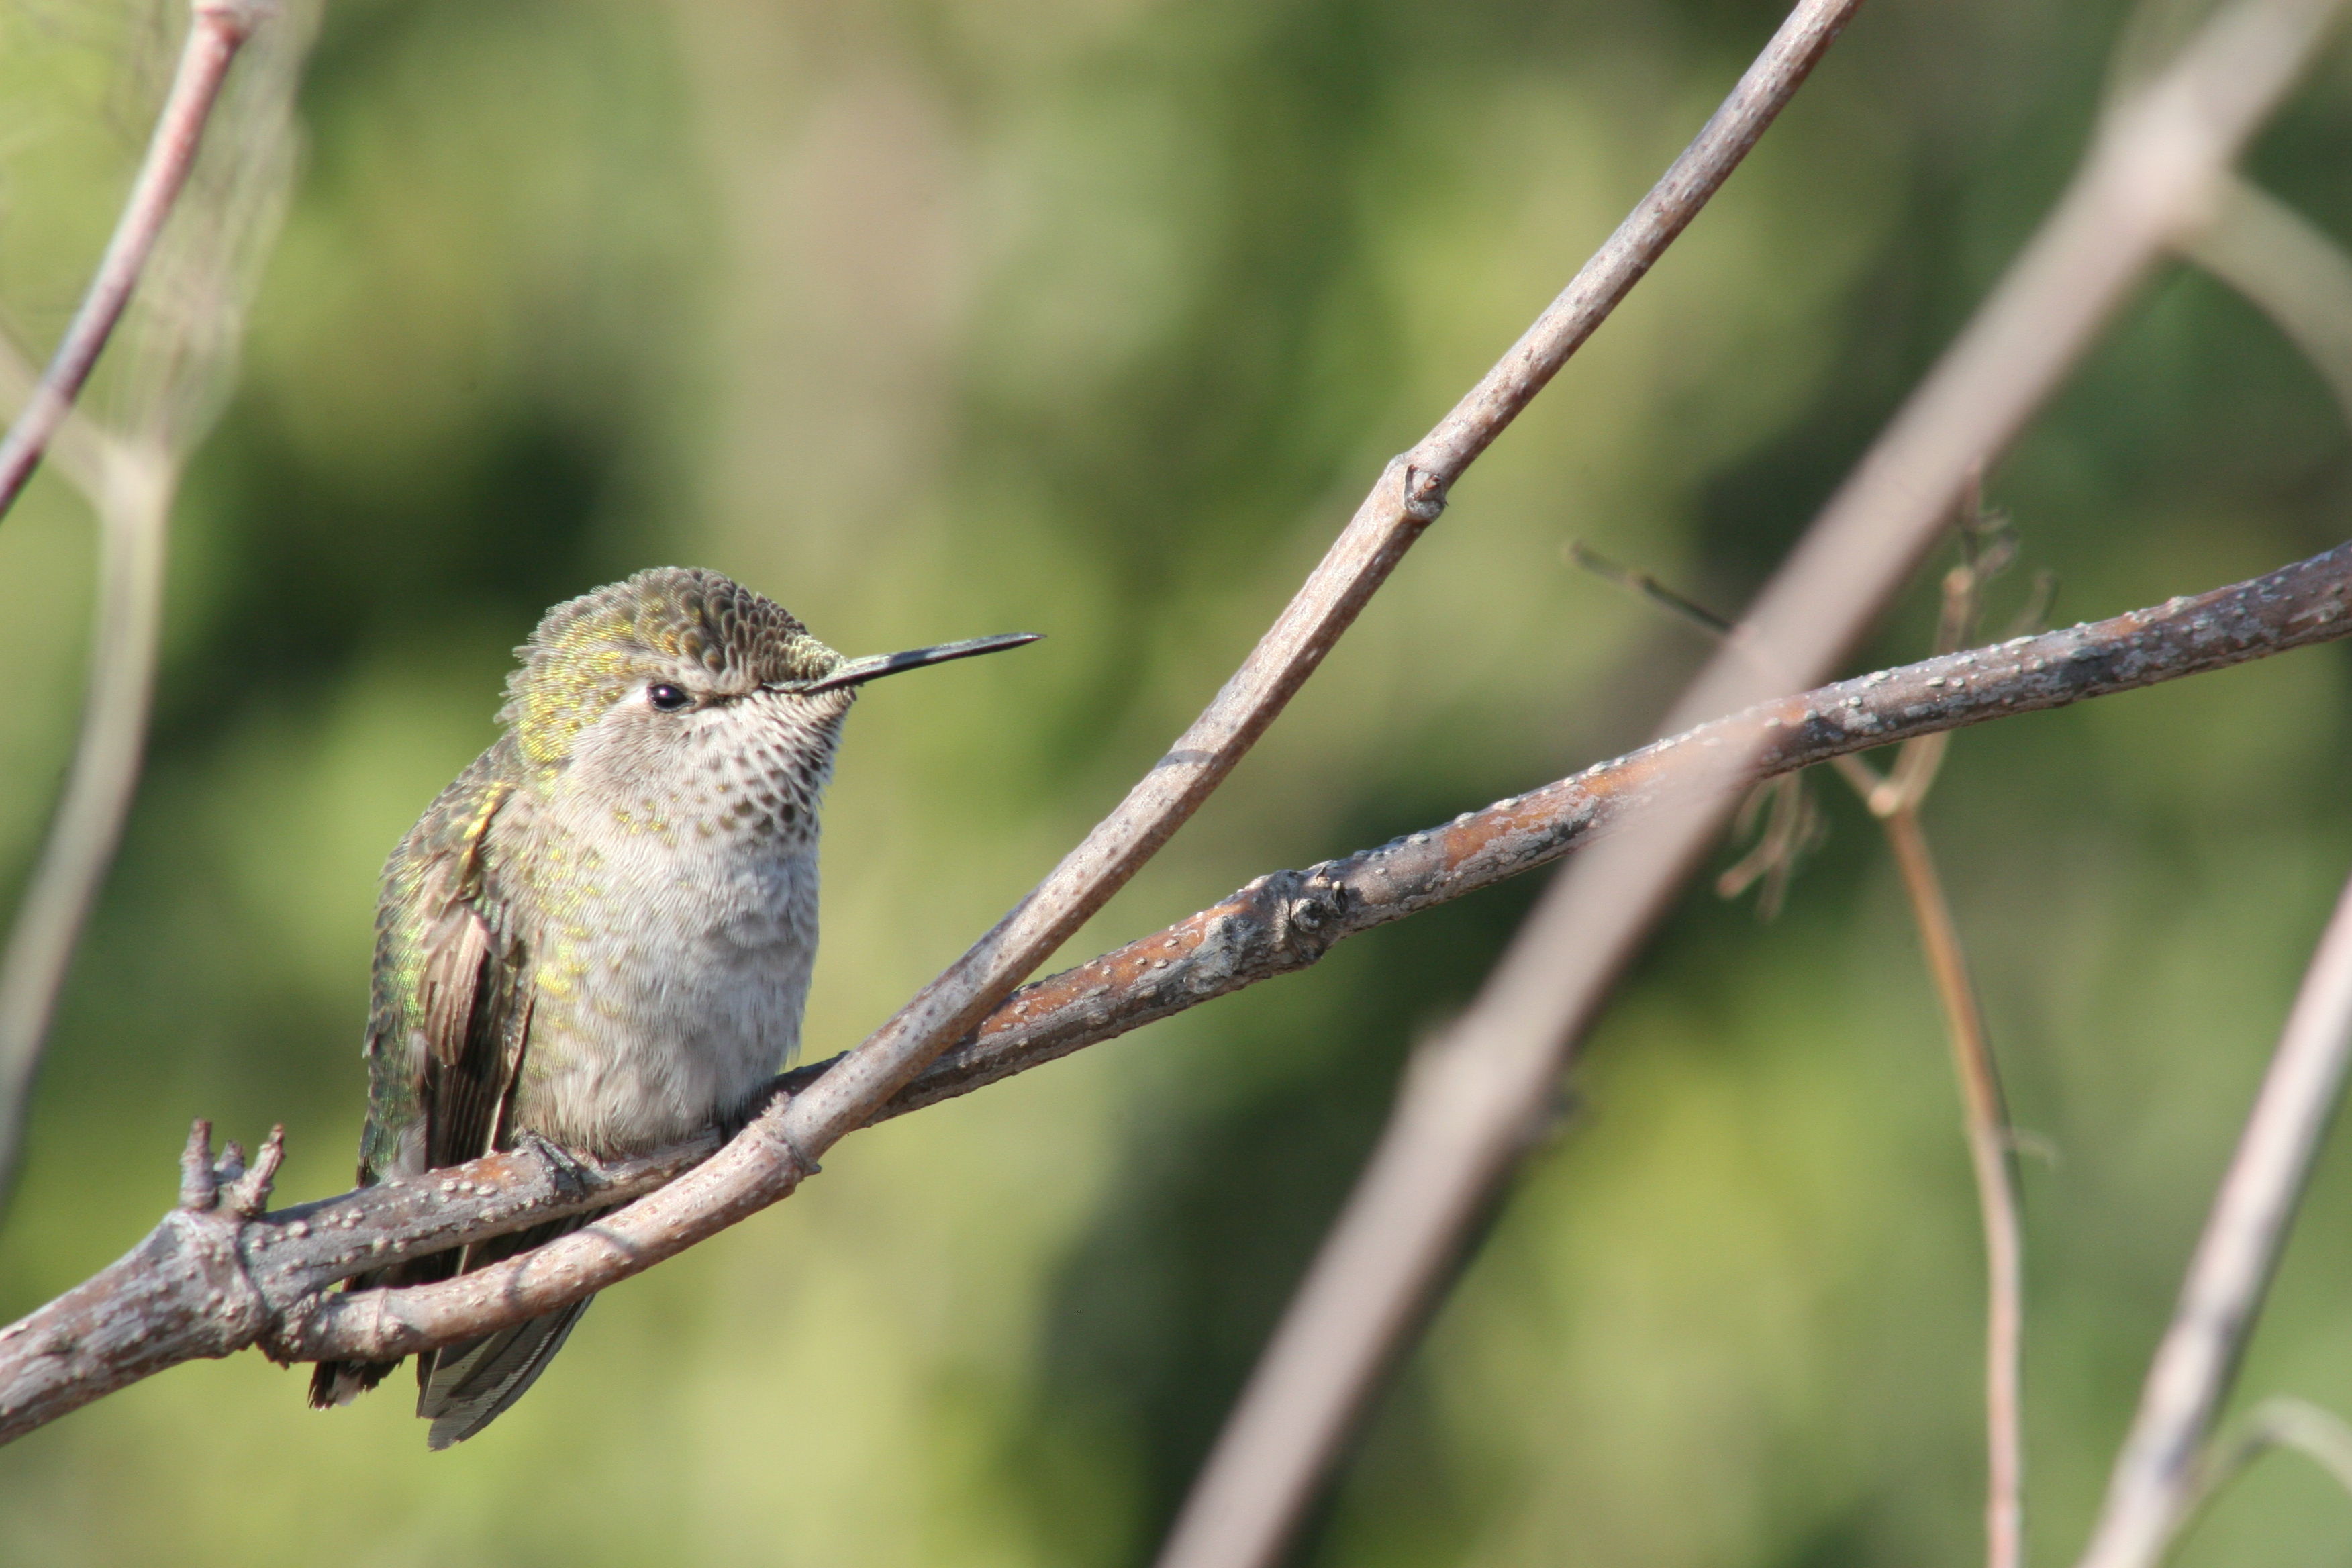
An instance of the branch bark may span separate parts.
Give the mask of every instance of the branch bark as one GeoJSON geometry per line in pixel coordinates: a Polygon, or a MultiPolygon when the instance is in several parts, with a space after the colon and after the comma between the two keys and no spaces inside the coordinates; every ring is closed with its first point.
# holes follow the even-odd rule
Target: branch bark
{"type": "Polygon", "coordinates": [[[775,1149],[718,1203],[728,1209],[762,1186],[782,1198],[827,1145],[853,1129],[957,1039],[1093,915],[1194,812],[1298,689],[1423,531],[1442,511],[1452,485],[1536,396],[1670,246],[1748,153],[1836,36],[1860,0],[1804,0],[1693,142],[1524,335],[1418,445],[1391,462],[1330,551],[1213,703],[1107,819],[985,936],[810,1090],[746,1147],[775,1149]]]}
{"type": "MultiPolygon", "coordinates": [[[[2352,543],[2259,578],[2106,620],[1906,665],[1763,704],[1435,827],[1336,860],[1260,877],[1223,901],[1138,942],[1018,991],[969,1037],[873,1113],[869,1125],[953,1098],[1260,981],[1310,966],[1339,942],[1549,863],[1675,798],[1690,758],[1752,747],[1759,779],[1926,734],[2160,683],[2352,634],[2352,543]]],[[[716,1134],[625,1163],[583,1161],[542,1143],[261,1216],[257,1199],[223,1208],[213,1195],[239,1158],[215,1170],[205,1147],[184,1204],[122,1261],[0,1332],[0,1442],[177,1362],[260,1346],[284,1359],[402,1353],[435,1343],[396,1300],[446,1287],[322,1299],[331,1283],[402,1257],[432,1252],[651,1193],[719,1151],[716,1134]]],[[[490,1307],[462,1336],[536,1315],[547,1286],[508,1265],[483,1271],[490,1307]]],[[[777,1081],[784,1096],[821,1080],[835,1064],[820,1062],[777,1081]]]]}

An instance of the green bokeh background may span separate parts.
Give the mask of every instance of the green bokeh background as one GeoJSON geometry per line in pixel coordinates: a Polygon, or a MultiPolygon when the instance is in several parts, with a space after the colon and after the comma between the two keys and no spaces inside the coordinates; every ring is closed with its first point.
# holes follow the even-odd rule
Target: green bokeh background
{"type": "MultiPolygon", "coordinates": [[[[546,605],[651,563],[696,562],[743,577],[853,652],[1026,627],[1042,647],[877,688],[857,710],[827,812],[825,938],[808,1026],[817,1050],[850,1045],[1041,873],[1209,698],[1374,478],[1524,326],[1684,142],[1779,17],[1755,0],[333,0],[300,89],[306,148],[279,243],[258,279],[241,378],[183,494],[151,771],[55,1033],[24,1183],[0,1234],[0,1319],[16,1316],[112,1259],[169,1204],[189,1119],[250,1140],[285,1122],[289,1198],[348,1184],[376,868],[432,794],[487,742],[508,655],[546,605]]],[[[1469,994],[1533,886],[1497,890],[1348,944],[1319,967],[849,1142],[795,1200],[605,1297],[533,1394],[477,1442],[431,1457],[397,1390],[326,1415],[257,1355],[175,1369],[0,1451],[0,1560],[10,1563],[1104,1565],[1142,1563],[1380,1121],[1405,1051],[1469,994]]],[[[1312,1522],[1301,1563],[1807,1567],[1969,1563],[1979,1553],[1977,1227],[1937,1016],[1875,831],[1826,787],[1833,830],[1775,921],[1693,892],[1596,1031],[1562,1135],[1534,1158],[1312,1522]]],[[[1064,956],[1076,959],[1206,904],[1255,874],[1375,843],[1638,743],[1699,643],[1560,560],[1576,537],[1731,607],[1751,591],[2014,252],[2078,155],[2127,15],[2117,4],[1877,0],[1688,237],[1455,494],[1454,506],[1228,788],[1064,956]]],[[[1965,733],[1930,807],[2030,1157],[2032,1537],[2043,1562],[2074,1552],[2213,1181],[2352,847],[2341,647],[1965,733]]],[[[2352,465],[2325,387],[2253,310],[2198,275],[2159,274],[1992,481],[2068,621],[2208,588],[2340,539],[2352,465]]],[[[136,161],[178,23],[160,1],[0,0],[0,312],[36,353],[59,331],[136,161]]],[[[0,894],[21,885],[71,741],[93,534],[79,500],[45,476],[0,531],[0,894]]],[[[2352,1173],[2330,1155],[2242,1384],[2352,1410],[2352,1173]]],[[[2294,1459],[2269,1460],[2198,1530],[2184,1563],[2299,1563],[2352,1553],[2352,1506],[2294,1459]]],[[[2257,146],[2252,171],[2332,232],[2352,235],[2352,52],[2336,47],[2257,146]]],[[[1928,635],[1918,593],[1866,657],[1914,658],[1928,635]]]]}

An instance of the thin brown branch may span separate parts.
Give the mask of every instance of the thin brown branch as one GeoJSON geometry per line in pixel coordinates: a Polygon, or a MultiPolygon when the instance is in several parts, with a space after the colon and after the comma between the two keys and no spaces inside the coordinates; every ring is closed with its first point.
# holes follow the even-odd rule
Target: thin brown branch
{"type": "MultiPolygon", "coordinates": [[[[1763,705],[1428,830],[1335,861],[1259,878],[1222,902],[1118,951],[1023,989],[873,1115],[877,1122],[961,1095],[1265,979],[1310,966],[1338,942],[1546,865],[1672,797],[1685,760],[1724,748],[1753,749],[1760,778],[1914,737],[2144,687],[2352,634],[2352,544],[2258,579],[2108,620],[1894,668],[1763,705]]],[[[10,1438],[174,1361],[264,1344],[287,1358],[345,1355],[411,1342],[383,1292],[337,1299],[323,1314],[316,1294],[332,1282],[398,1258],[433,1252],[648,1192],[706,1159],[720,1146],[715,1135],[634,1161],[600,1166],[539,1145],[247,1220],[174,1214],[139,1249],[91,1281],[0,1332],[0,1440],[10,1438]],[[230,1289],[213,1261],[234,1255],[245,1282],[230,1289]],[[214,1291],[238,1309],[207,1308],[214,1291]]],[[[786,1094],[819,1081],[833,1063],[819,1063],[778,1080],[786,1094]]],[[[538,1310],[516,1296],[499,1321],[519,1321],[538,1310]]]]}
{"type": "Polygon", "coordinates": [[[33,395],[0,442],[0,517],[12,507],[80,392],[126,308],[187,179],[205,130],[235,57],[271,9],[265,0],[194,0],[191,25],[173,82],[130,195],[87,292],[33,395]]]}
{"type": "Polygon", "coordinates": [[[2352,1066],[2352,882],[2347,882],[2305,975],[2188,1269],[2178,1306],[2147,1374],[2138,1410],[2116,1461],[2099,1521],[2081,1568],[2150,1568],[2160,1560],[2199,1489],[2199,1458],[2260,1310],[2326,1129],[2342,1095],[2347,1066],[2352,1066]]]}
{"type": "MultiPolygon", "coordinates": [[[[1949,730],[1904,741],[1889,775],[1883,777],[1856,755],[1841,755],[1829,761],[1883,826],[1895,856],[1942,1010],[1962,1100],[1964,1128],[1979,1196],[1988,1261],[1987,1363],[1987,1568],[2019,1568],[2023,1550],[2023,1476],[2021,1424],[2022,1232],[2011,1127],[1964,950],[1918,813],[1943,759],[1949,730]]],[[[1759,910],[1773,915],[1795,860],[1804,851],[1812,815],[1799,775],[1781,775],[1748,796],[1732,830],[1742,836],[1762,794],[1772,796],[1766,829],[1750,852],[1717,879],[1717,893],[1730,899],[1763,879],[1759,910]]],[[[1984,586],[2010,560],[2008,548],[1988,555],[1977,547],[1985,523],[1980,485],[1973,480],[1960,508],[1964,560],[1946,573],[1936,646],[1938,656],[1958,650],[1976,634],[1984,586]]],[[[1598,575],[1650,599],[1720,638],[1731,635],[1733,625],[1645,574],[1629,570],[1571,542],[1569,558],[1598,575]]]]}
{"type": "MultiPolygon", "coordinates": [[[[1391,464],[1330,552],[1208,709],[1105,821],[987,935],[793,1107],[772,1142],[814,1155],[854,1127],[976,1022],[1110,898],[1205,799],[1308,677],[1415,540],[1442,511],[1452,485],[1534,398],[1643,276],[1739,163],[1826,49],[1860,0],[1805,0],[1699,135],[1518,342],[1418,445],[1391,464]]],[[[768,1161],[774,1180],[790,1183],[792,1159],[768,1161]]]]}
{"type": "MultiPolygon", "coordinates": [[[[1864,804],[1881,821],[1897,865],[1942,1013],[1962,1104],[1963,1122],[1984,1237],[1987,1268],[1986,1364],[1986,1551],[1988,1568],[2021,1568],[2024,1551],[2022,1384],[2024,1309],[2022,1219],[2014,1154],[2014,1137],[1964,945],[1918,813],[1947,752],[1950,731],[1905,742],[1888,777],[1864,791],[1864,804]]],[[[1985,584],[2007,560],[1983,558],[1974,542],[1984,514],[1980,482],[1972,479],[1964,500],[1961,537],[1967,558],[1945,574],[1937,644],[1939,654],[1958,647],[1976,634],[1985,584]]]]}
{"type": "MultiPolygon", "coordinates": [[[[1752,770],[1752,758],[1730,746],[1688,769],[1691,795],[1575,862],[1548,889],[1467,1011],[1443,1037],[1419,1053],[1376,1149],[1229,1418],[1159,1559],[1161,1568],[1260,1568],[1273,1561],[1473,1224],[1524,1151],[1577,1041],[1617,974],[1718,829],[1752,770]]],[[[2209,21],[2165,73],[2116,106],[2067,193],[1998,289],[1825,509],[1735,635],[1672,711],[1669,731],[1745,707],[1763,693],[1758,668],[1786,671],[1791,685],[1817,681],[1853,645],[1928,547],[1972,476],[2006,447],[2158,257],[2199,219],[2236,153],[2310,58],[2335,7],[2331,0],[2237,0],[2209,21]]]]}
{"type": "MultiPolygon", "coordinates": [[[[79,408],[68,407],[47,443],[47,457],[85,497],[94,500],[107,483],[108,466],[117,458],[121,437],[98,425],[79,408]]],[[[21,413],[40,387],[40,375],[11,339],[0,332],[0,407],[14,407],[21,413]]]]}
{"type": "Polygon", "coordinates": [[[2326,383],[2345,419],[2352,423],[2352,262],[2332,238],[2297,211],[2241,176],[2232,180],[2206,223],[2183,241],[2182,254],[2244,297],[2270,319],[2326,383]]]}
{"type": "Polygon", "coordinates": [[[2284,1448],[2302,1453],[2328,1475],[2347,1496],[2352,1498],[2352,1427],[2323,1407],[2292,1396],[2275,1396],[2257,1404],[2227,1438],[2217,1440],[2200,1461],[2191,1494],[2184,1503],[2175,1538],[2183,1537],[2199,1514],[2254,1462],[2272,1450],[2284,1448]]]}
{"type": "Polygon", "coordinates": [[[99,276],[46,377],[35,377],[11,345],[0,344],[0,392],[22,407],[9,439],[28,470],[46,449],[85,494],[100,525],[100,574],[81,721],[64,791],[0,958],[0,1209],[5,1207],[21,1156],[31,1089],[73,954],[116,850],[139,779],[160,634],[169,518],[181,462],[215,405],[242,315],[243,296],[290,164],[290,97],[307,19],[251,0],[199,4],[153,140],[99,276]],[[121,360],[111,428],[70,402],[137,286],[139,330],[114,351],[121,360]],[[200,133],[213,143],[201,169],[190,166],[200,133]],[[230,91],[222,89],[231,58],[244,61],[230,91]],[[265,14],[274,19],[268,36],[246,47],[265,14]]]}
{"type": "Polygon", "coordinates": [[[1906,800],[1884,816],[1884,826],[1897,861],[1942,1010],[1961,1092],[1966,1132],[1984,1236],[1987,1264],[1986,1396],[1988,1467],[1986,1516],[1988,1568],[2018,1568],[2023,1560],[2023,1479],[2021,1366],[2023,1333],[2023,1241],[2012,1144],[1998,1075],[1959,935],[1915,806],[1906,800]]]}

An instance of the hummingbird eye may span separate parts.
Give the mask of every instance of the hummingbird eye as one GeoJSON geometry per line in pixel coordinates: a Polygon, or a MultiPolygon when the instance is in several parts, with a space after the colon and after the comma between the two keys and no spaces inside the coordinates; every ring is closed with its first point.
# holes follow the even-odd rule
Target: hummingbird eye
{"type": "Polygon", "coordinates": [[[667,683],[656,683],[647,689],[647,698],[652,707],[662,711],[677,711],[691,705],[694,700],[688,692],[674,685],[667,683]]]}

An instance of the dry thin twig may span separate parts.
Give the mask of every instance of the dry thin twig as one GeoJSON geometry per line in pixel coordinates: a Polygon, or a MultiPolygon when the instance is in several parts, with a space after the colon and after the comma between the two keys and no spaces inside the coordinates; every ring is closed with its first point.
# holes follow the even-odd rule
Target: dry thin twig
{"type": "Polygon", "coordinates": [[[2231,180],[2214,206],[2210,221],[2184,239],[2181,254],[2242,295],[2268,316],[2325,380],[2347,422],[2352,422],[2352,262],[2332,238],[2292,207],[2241,176],[2231,180]]]}
{"type": "MultiPolygon", "coordinates": [[[[2023,1232],[2014,1153],[2014,1137],[1966,952],[1919,813],[1948,747],[1948,731],[1905,742],[1889,776],[1882,781],[1860,759],[1841,759],[1841,772],[1860,785],[1864,805],[1880,819],[1898,868],[1945,1021],[1963,1110],[1963,1122],[1984,1237],[1987,1268],[1985,1396],[1987,1452],[1986,1541],[1988,1568],[2021,1568],[2024,1553],[2022,1364],[2024,1326],[2023,1232]]],[[[1937,651],[1956,647],[1972,636],[1989,569],[1971,547],[1968,559],[1946,574],[1937,651]]],[[[1981,515],[1981,498],[1974,483],[1964,505],[1965,528],[1981,515]]]]}
{"type": "Polygon", "coordinates": [[[0,442],[0,517],[13,506],[83,386],[128,304],[190,173],[205,130],[235,57],[272,9],[267,0],[194,0],[191,26],[163,110],[124,209],[87,292],[32,396],[0,442]]]}
{"type": "MultiPolygon", "coordinates": [[[[1536,396],[1678,236],[1752,147],[1838,32],[1860,0],[1805,0],[1706,128],[1520,340],[1418,445],[1391,464],[1330,552],[1217,698],[1113,814],[960,961],[916,996],[829,1077],[798,1100],[773,1133],[785,1148],[812,1155],[854,1127],[932,1058],[975,1025],[990,1007],[1082,925],[1197,808],[1315,668],[1423,531],[1440,515],[1452,485],[1536,396]]],[[[793,1161],[769,1161],[776,1179],[791,1182],[793,1161]]]]}
{"type": "MultiPolygon", "coordinates": [[[[871,1117],[876,1122],[952,1098],[1259,981],[1312,965],[1338,942],[1548,863],[1674,798],[1689,758],[1726,749],[1753,754],[1759,776],[1786,773],[1889,742],[2174,679],[2352,634],[2352,544],[2257,579],[2105,621],[1928,660],[1775,700],[1433,828],[1341,859],[1260,878],[1221,902],[1145,939],[1023,989],[871,1117]]],[[[199,1191],[120,1263],[0,1333],[0,1442],[177,1361],[261,1346],[286,1359],[398,1352],[424,1342],[376,1310],[386,1292],[335,1299],[322,1313],[317,1292],[362,1269],[611,1204],[655,1189],[709,1156],[719,1145],[714,1135],[632,1161],[599,1165],[541,1144],[256,1218],[215,1206],[199,1191]]],[[[820,1062],[778,1081],[787,1094],[820,1079],[834,1064],[820,1062]]],[[[493,1326],[536,1314],[528,1300],[509,1297],[493,1326]]]]}
{"type": "MultiPolygon", "coordinates": [[[[2024,1552],[2021,1368],[2023,1334],[2022,1229],[2013,1157],[2014,1140],[1965,952],[1919,814],[1945,753],[1951,731],[1939,731],[1902,742],[1894,766],[1885,778],[1856,754],[1835,756],[1829,762],[1883,826],[1900,874],[1941,1010],[1961,1094],[1964,1127],[1986,1239],[1988,1302],[1986,1363],[1987,1466],[1987,1568],[2019,1568],[2024,1552]]],[[[1762,879],[1766,913],[1773,912],[1794,860],[1806,849],[1807,823],[1814,819],[1797,773],[1773,779],[1770,819],[1756,848],[1717,880],[1718,892],[1728,899],[1762,879]]],[[[1960,509],[1966,558],[1945,574],[1937,655],[1957,652],[1976,632],[1984,584],[2005,564],[2006,554],[1987,558],[1975,544],[1983,511],[1980,487],[1973,484],[1960,509]]],[[[1628,570],[1572,544],[1570,558],[1604,577],[1654,599],[1717,637],[1730,634],[1732,624],[1644,574],[1628,570]]]]}
{"type": "MultiPolygon", "coordinates": [[[[1689,802],[1579,858],[1547,891],[1464,1016],[1412,1061],[1388,1127],[1229,1418],[1159,1559],[1160,1568],[1260,1568],[1273,1560],[1469,1227],[1520,1154],[1575,1042],[1612,980],[1730,810],[1750,763],[1729,750],[1705,768],[1689,802]]],[[[1826,508],[1735,635],[1742,647],[1718,655],[1672,711],[1669,730],[1743,707],[1759,696],[1759,665],[1815,681],[1852,646],[1927,548],[1973,475],[2008,445],[2153,262],[2199,220],[2231,159],[2311,56],[2335,7],[2331,0],[2238,0],[2207,23],[2164,73],[2116,105],[2067,193],[1996,291],[1826,508]]]]}
{"type": "Polygon", "coordinates": [[[1987,1265],[1986,1397],[1988,1460],[1986,1517],[1988,1568],[2017,1568],[2023,1561],[2023,1470],[2021,1366],[2023,1337],[2023,1239],[2012,1142],[1995,1062],[1958,933],[1914,802],[1906,799],[1882,817],[1898,865],[1943,1012],[1962,1098],[1965,1128],[1985,1241],[1987,1265]]]}
{"type": "Polygon", "coordinates": [[[2305,974],[2188,1270],[2176,1312],[2150,1364],[2137,1413],[2119,1454],[2098,1523],[2081,1568],[2147,1568],[2158,1562],[2200,1490],[2199,1458],[2261,1306],[2327,1124],[2335,1113],[2352,1058],[2352,883],[2347,883],[2305,974]]]}
{"type": "Polygon", "coordinates": [[[2347,1496],[2352,1496],[2352,1427],[2322,1406],[2292,1396],[2275,1396],[2255,1405],[2228,1437],[2216,1441],[2200,1461],[2190,1494],[2182,1505],[2175,1539],[2184,1536],[2197,1517],[2226,1488],[2263,1455],[2280,1447],[2303,1453],[2329,1476],[2347,1496]]]}

